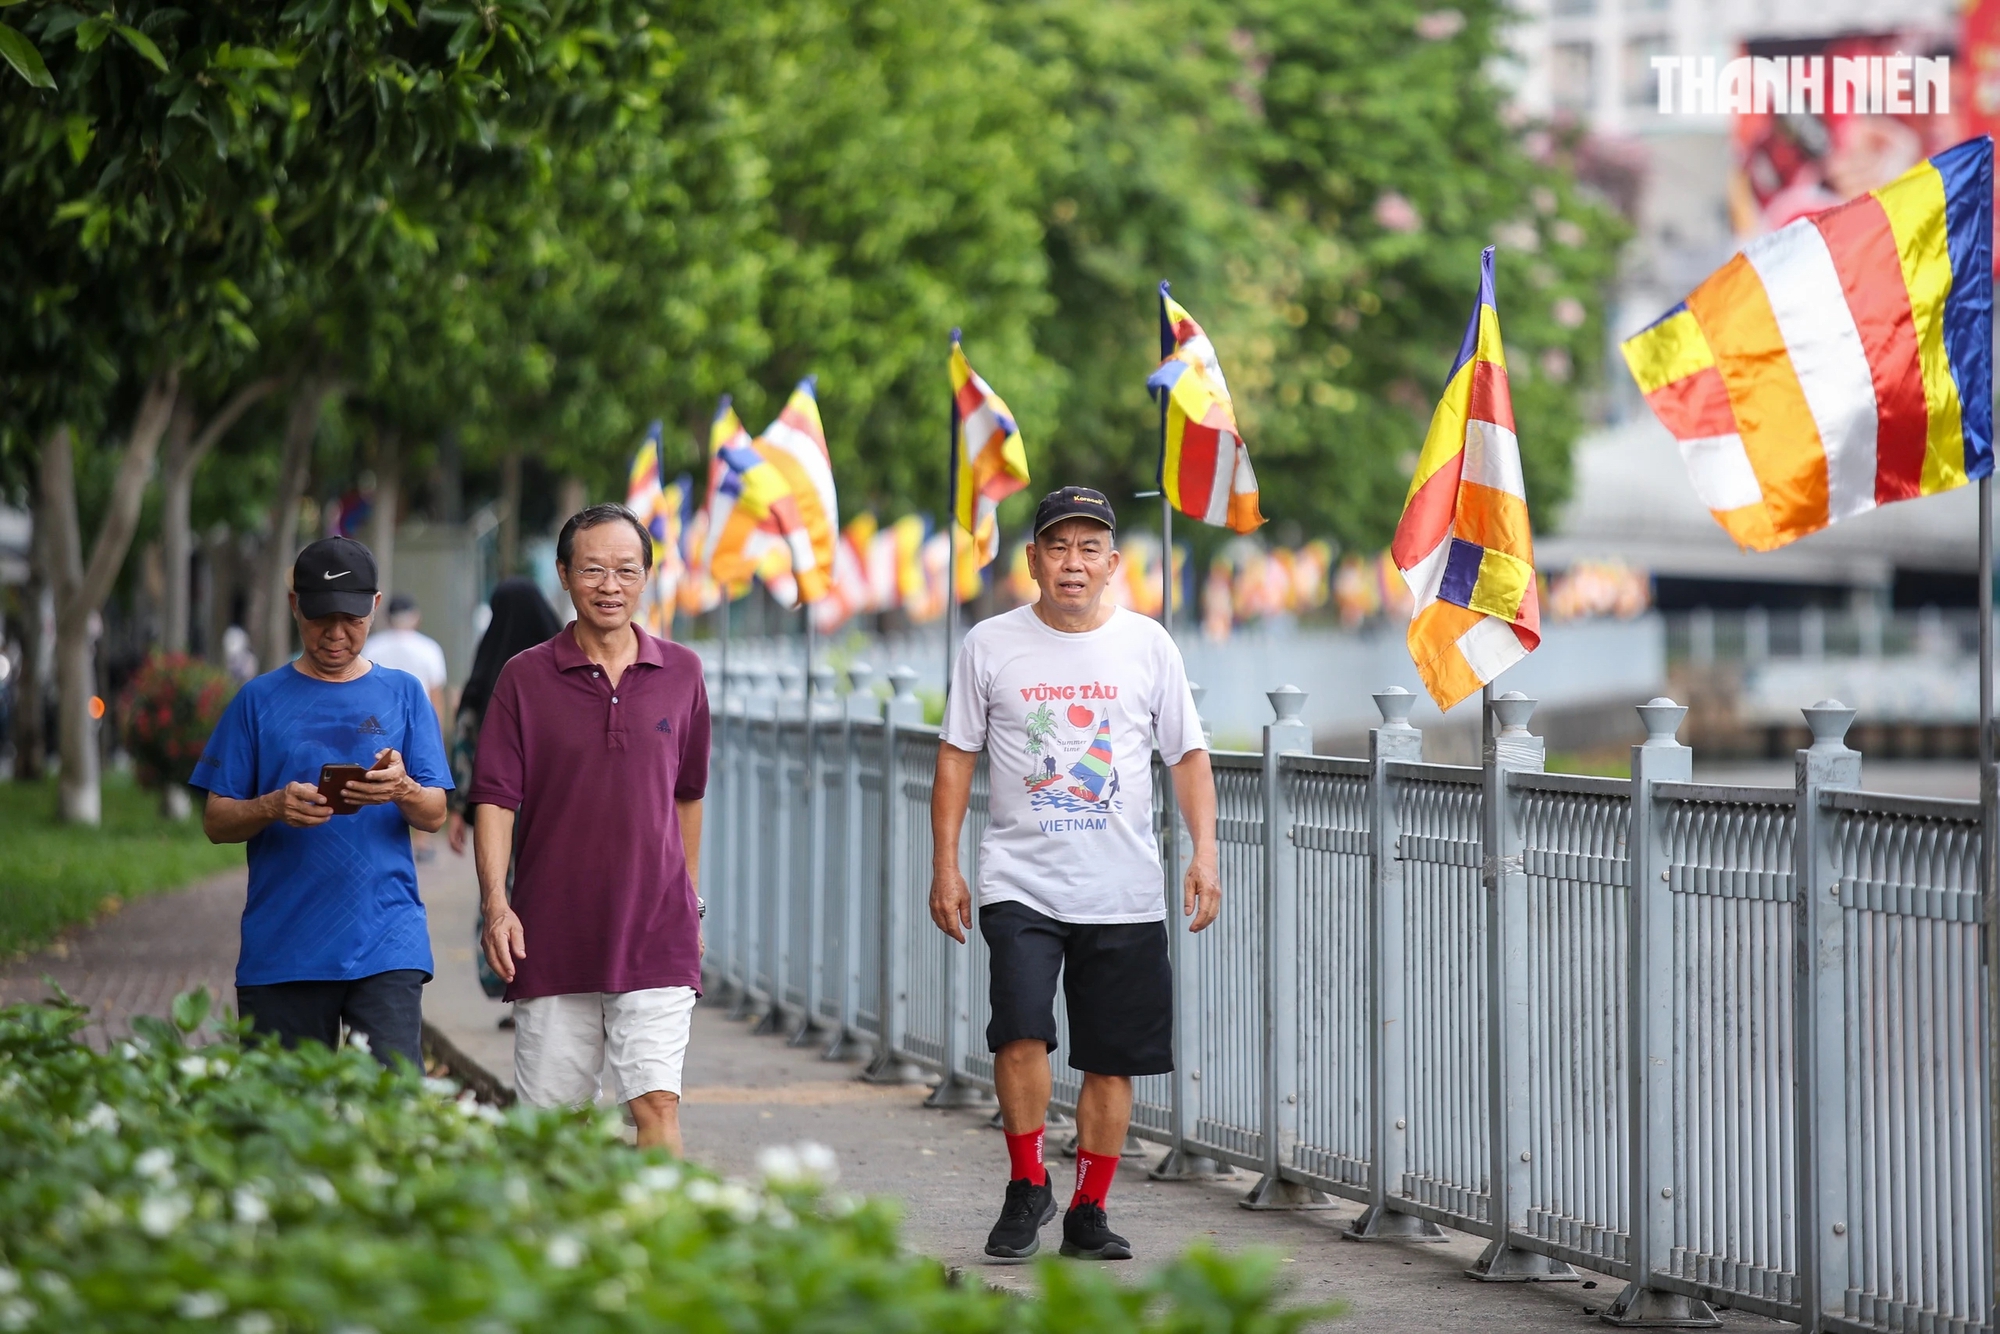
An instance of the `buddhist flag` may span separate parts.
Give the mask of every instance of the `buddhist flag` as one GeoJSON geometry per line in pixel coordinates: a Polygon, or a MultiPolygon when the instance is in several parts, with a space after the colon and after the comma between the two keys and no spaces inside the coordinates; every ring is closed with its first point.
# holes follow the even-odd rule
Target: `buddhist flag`
{"type": "Polygon", "coordinates": [[[1877,505],[1953,489],[1992,472],[1992,263],[1993,143],[1983,136],[1942,152],[1877,190],[1753,240],[1656,323],[1622,344],[1626,361],[1656,415],[1680,444],[1695,490],[1720,523],[1744,549],[1770,550],[1877,505]]]}
{"type": "Polygon", "coordinates": [[[684,475],[664,484],[663,422],[652,421],[628,472],[627,506],[650,532],[652,549],[651,573],[641,597],[640,616],[648,627],[663,635],[668,632],[685,570],[682,539],[691,507],[692,481],[684,475]]]}
{"type": "MultiPolygon", "coordinates": [[[[728,589],[742,584],[768,567],[773,548],[783,548],[792,569],[810,572],[828,567],[818,567],[805,521],[786,477],[749,438],[727,396],[723,396],[711,429],[712,491],[709,519],[709,542],[705,562],[715,579],[728,589]]],[[[797,592],[805,594],[807,574],[799,576],[797,592]]],[[[824,579],[807,600],[815,600],[824,587],[824,579]]]]}
{"type": "Polygon", "coordinates": [[[1004,402],[970,366],[960,346],[959,330],[953,329],[948,370],[952,389],[952,457],[954,513],[964,541],[976,555],[974,596],[977,571],[996,558],[999,548],[997,509],[1000,501],[1024,488],[1030,479],[1024,445],[1014,418],[1004,402]]]}
{"type": "Polygon", "coordinates": [[[1539,645],[1539,615],[1530,525],[1493,284],[1493,247],[1483,250],[1477,302],[1423,446],[1390,551],[1411,592],[1414,608],[1406,640],[1418,671],[1439,709],[1448,709],[1524,658],[1539,645]]]}
{"type": "Polygon", "coordinates": [[[799,598],[808,603],[819,601],[831,587],[838,529],[838,507],[829,453],[815,394],[815,377],[808,376],[798,384],[784,408],[754,443],[758,453],[784,476],[809,541],[810,559],[794,559],[799,598]]]}
{"type": "Polygon", "coordinates": [[[1234,416],[1233,405],[1213,344],[1192,316],[1170,297],[1167,282],[1160,283],[1161,361],[1147,382],[1150,393],[1167,402],[1160,471],[1161,488],[1175,511],[1245,534],[1261,526],[1257,482],[1234,416]]]}

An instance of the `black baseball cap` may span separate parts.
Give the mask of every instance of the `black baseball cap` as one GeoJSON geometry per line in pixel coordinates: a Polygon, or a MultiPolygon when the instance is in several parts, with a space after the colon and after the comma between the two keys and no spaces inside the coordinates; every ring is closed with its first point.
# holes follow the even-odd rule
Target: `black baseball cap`
{"type": "Polygon", "coordinates": [[[1045,495],[1038,504],[1034,519],[1033,534],[1038,537],[1048,527],[1063,520],[1076,517],[1087,518],[1101,523],[1115,534],[1116,528],[1115,515],[1109,501],[1101,492],[1087,488],[1071,486],[1060,488],[1045,495]]]}
{"type": "Polygon", "coordinates": [[[293,568],[293,588],[297,596],[300,614],[309,620],[338,613],[353,616],[368,616],[374,609],[378,580],[376,562],[367,547],[351,538],[335,537],[312,542],[299,553],[293,568]]]}

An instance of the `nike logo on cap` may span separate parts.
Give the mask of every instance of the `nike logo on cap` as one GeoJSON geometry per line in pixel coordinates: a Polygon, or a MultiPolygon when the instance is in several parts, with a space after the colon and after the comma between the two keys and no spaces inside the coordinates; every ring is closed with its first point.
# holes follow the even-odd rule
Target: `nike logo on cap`
{"type": "Polygon", "coordinates": [[[351,573],[350,571],[340,571],[336,572],[328,572],[323,574],[322,578],[326,580],[344,576],[351,573]]]}

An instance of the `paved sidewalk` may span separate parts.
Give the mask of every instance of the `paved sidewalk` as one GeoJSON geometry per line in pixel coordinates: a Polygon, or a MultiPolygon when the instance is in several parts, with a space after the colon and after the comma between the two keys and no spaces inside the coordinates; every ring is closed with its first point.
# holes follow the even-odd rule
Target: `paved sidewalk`
{"type": "MultiPolygon", "coordinates": [[[[846,1188],[902,1200],[910,1244],[992,1285],[1018,1289],[1031,1283],[1031,1269],[986,1264],[980,1248],[998,1207],[1006,1164],[1004,1143],[983,1112],[933,1112],[920,1106],[925,1089],[861,1084],[852,1065],[821,1060],[816,1048],[791,1048],[706,1005],[698,1008],[687,1066],[683,1121],[691,1157],[728,1175],[750,1175],[760,1147],[812,1139],[835,1149],[846,1188]]],[[[1302,1297],[1344,1297],[1352,1312],[1338,1329],[1401,1334],[1410,1329],[1506,1334],[1603,1328],[1594,1318],[1620,1289],[1617,1280],[1587,1273],[1579,1284],[1488,1285],[1462,1276],[1484,1243],[1457,1233],[1438,1245],[1356,1244],[1340,1240],[1339,1231],[1359,1210],[1348,1202],[1314,1213],[1255,1213],[1236,1207],[1251,1178],[1202,1185],[1149,1182],[1139,1161],[1128,1160],[1110,1199],[1114,1224],[1134,1241],[1140,1261],[1105,1268],[1132,1274],[1196,1239],[1227,1248],[1266,1246],[1284,1255],[1302,1297]]],[[[175,991],[204,981],[229,1004],[243,881],[240,872],[175,895],[139,902],[51,953],[0,970],[0,1002],[39,997],[44,971],[93,1007],[95,1040],[122,1033],[132,1013],[162,1013],[175,991]]],[[[440,846],[438,859],[420,868],[439,973],[426,992],[426,1016],[459,1050],[505,1082],[511,1076],[511,1033],[496,1027],[504,1008],[480,994],[473,970],[472,918],[477,899],[470,863],[440,846]]],[[[1786,1331],[1793,1326],[1725,1312],[1725,1329],[1786,1331]]],[[[1069,1164],[1051,1157],[1062,1197],[1069,1164]]],[[[1043,1234],[1051,1255],[1060,1233],[1052,1224],[1043,1234]]]]}

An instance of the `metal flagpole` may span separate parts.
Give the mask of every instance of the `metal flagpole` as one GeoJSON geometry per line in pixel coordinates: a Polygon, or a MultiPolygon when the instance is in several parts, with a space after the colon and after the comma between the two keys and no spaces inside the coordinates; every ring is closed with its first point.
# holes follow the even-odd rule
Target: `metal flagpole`
{"type": "MultiPolygon", "coordinates": [[[[956,395],[952,394],[950,402],[948,464],[949,472],[947,517],[948,554],[946,575],[947,597],[943,666],[943,695],[948,702],[953,668],[953,646],[958,622],[958,603],[956,585],[957,492],[959,480],[960,425],[956,395]]],[[[951,332],[951,343],[955,348],[960,342],[961,330],[955,327],[951,332]]]]}
{"type": "Polygon", "coordinates": [[[1988,1245],[1987,1280],[1989,1328],[2000,1328],[2000,1240],[1994,1233],[2000,1218],[2000,1170],[1995,1169],[1994,1156],[2000,1149],[2000,869],[2000,794],[1994,766],[1994,621],[1993,480],[1990,472],[1978,481],[1979,521],[1978,547],[1979,645],[1980,663],[1978,737],[1982,831],[1980,887],[1984,915],[1983,950],[1986,976],[1985,983],[1987,1138],[1987,1183],[1983,1204],[1988,1245]]]}

